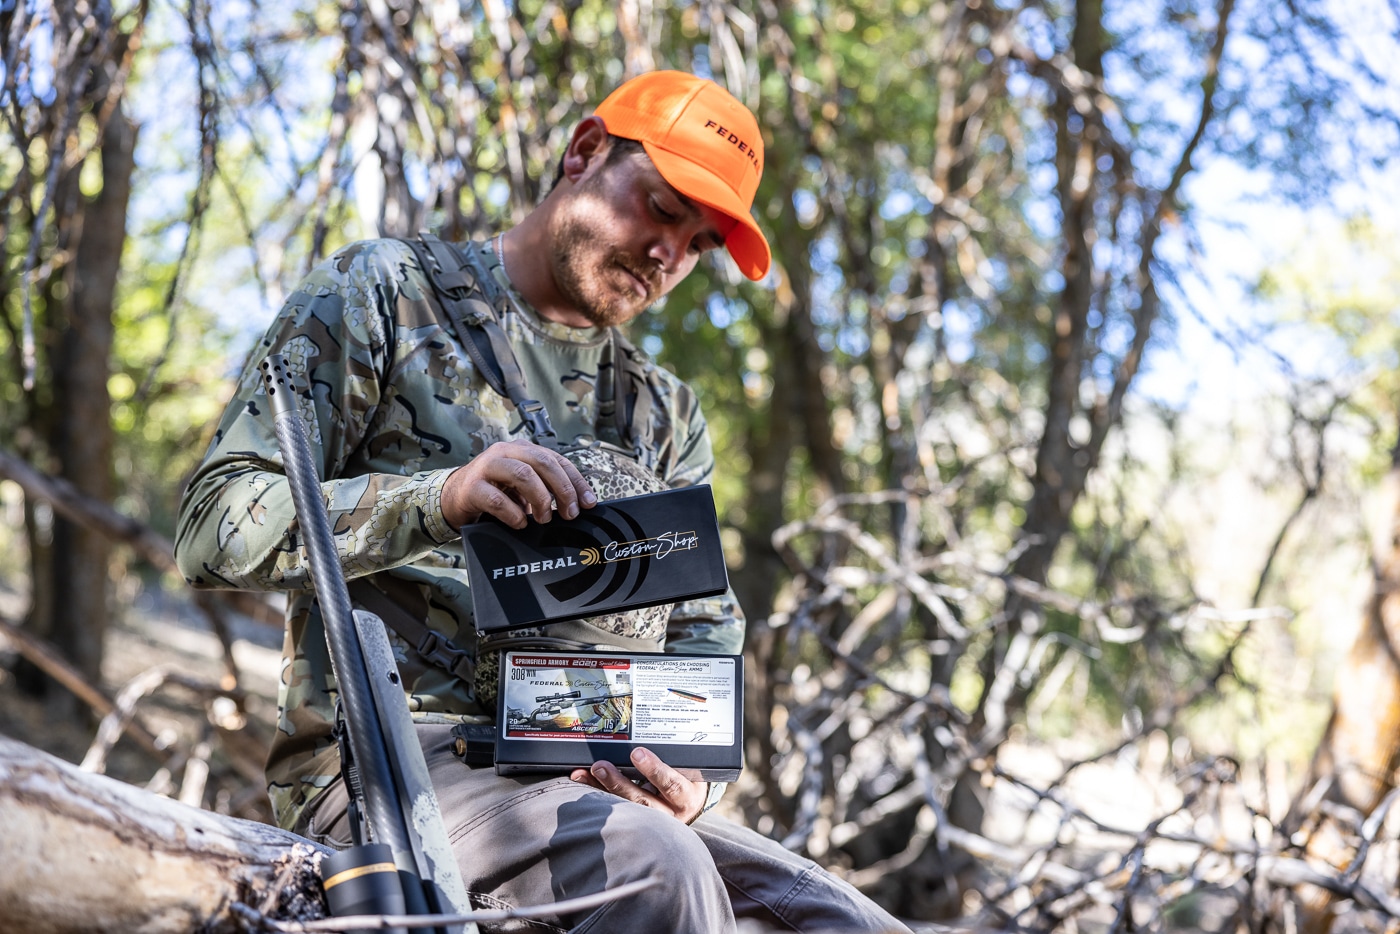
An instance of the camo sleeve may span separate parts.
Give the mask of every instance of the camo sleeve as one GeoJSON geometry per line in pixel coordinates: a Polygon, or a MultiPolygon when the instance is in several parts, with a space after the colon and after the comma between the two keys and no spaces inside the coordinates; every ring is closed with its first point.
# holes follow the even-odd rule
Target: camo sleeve
{"type": "Polygon", "coordinates": [[[393,308],[400,299],[404,254],[370,244],[353,244],[314,270],[287,302],[246,365],[207,454],[191,480],[180,506],[175,552],[182,573],[193,586],[269,590],[295,590],[310,587],[306,556],[295,535],[293,505],[257,364],[269,353],[280,352],[286,356],[298,385],[310,388],[296,400],[308,429],[313,456],[321,476],[337,478],[321,484],[345,575],[351,578],[416,560],[455,535],[442,519],[439,495],[451,469],[427,470],[406,475],[377,473],[343,476],[348,458],[365,436],[379,404],[394,345],[393,308]]]}
{"type": "Polygon", "coordinates": [[[745,617],[731,588],[723,596],[688,601],[675,605],[668,620],[666,652],[737,655],[742,653],[745,630],[745,617]]]}

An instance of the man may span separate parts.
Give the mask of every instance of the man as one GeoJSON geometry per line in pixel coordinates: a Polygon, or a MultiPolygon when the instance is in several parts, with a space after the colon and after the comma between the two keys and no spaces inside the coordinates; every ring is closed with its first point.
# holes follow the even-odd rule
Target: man
{"type": "MultiPolygon", "coordinates": [[[[349,245],[315,270],[289,300],[253,358],[181,505],[176,557],[192,585],[290,590],[278,730],[268,761],[269,792],[279,824],[330,844],[347,842],[346,799],[331,731],[333,679],[268,410],[255,367],[266,353],[281,352],[311,392],[297,401],[309,427],[339,552],[355,601],[384,616],[455,853],[474,903],[489,906],[543,904],[658,873],[664,884],[581,917],[562,917],[548,929],[727,932],[739,914],[792,930],[903,930],[892,918],[825,872],[751,831],[705,814],[720,789],[688,780],[643,749],[632,760],[647,782],[636,785],[606,762],[561,778],[508,778],[465,766],[451,755],[451,725],[489,719],[492,650],[475,633],[457,529],[487,514],[517,528],[595,505],[593,485],[617,479],[669,488],[705,482],[714,466],[704,419],[688,386],[647,362],[614,330],[673,289],[704,253],[725,246],[748,278],[760,279],[769,267],[769,248],[749,212],[762,170],[763,146],[753,115],[712,81],[661,71],[626,82],[575,129],[549,196],[521,224],[489,241],[461,246],[531,389],[550,415],[564,451],[526,441],[521,416],[482,376],[407,244],[387,240],[349,245]],[[642,386],[642,404],[621,404],[624,369],[642,386]],[[425,622],[431,631],[421,639],[402,635],[425,622]]],[[[655,611],[553,626],[521,636],[551,645],[665,648],[735,654],[742,648],[743,618],[731,595],[655,611]]]]}

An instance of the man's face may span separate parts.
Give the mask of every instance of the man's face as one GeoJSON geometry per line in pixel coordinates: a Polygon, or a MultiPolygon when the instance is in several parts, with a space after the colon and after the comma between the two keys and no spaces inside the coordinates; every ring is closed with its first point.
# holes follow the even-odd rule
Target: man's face
{"type": "Polygon", "coordinates": [[[595,326],[609,326],[629,321],[674,288],[693,268],[702,253],[723,245],[723,236],[735,223],[720,212],[686,198],[664,180],[644,152],[634,152],[608,160],[600,153],[552,218],[553,274],[560,292],[595,326]]]}

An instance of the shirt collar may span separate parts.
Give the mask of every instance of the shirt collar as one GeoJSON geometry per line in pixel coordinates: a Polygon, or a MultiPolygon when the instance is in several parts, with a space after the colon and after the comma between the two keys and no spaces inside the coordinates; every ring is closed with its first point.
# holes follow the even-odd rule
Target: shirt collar
{"type": "Polygon", "coordinates": [[[482,241],[474,241],[472,245],[476,248],[479,262],[493,278],[494,282],[509,297],[511,309],[525,326],[538,333],[560,342],[587,345],[597,344],[607,336],[607,329],[599,327],[576,328],[545,319],[520,295],[507,275],[495,251],[492,239],[482,241]]]}

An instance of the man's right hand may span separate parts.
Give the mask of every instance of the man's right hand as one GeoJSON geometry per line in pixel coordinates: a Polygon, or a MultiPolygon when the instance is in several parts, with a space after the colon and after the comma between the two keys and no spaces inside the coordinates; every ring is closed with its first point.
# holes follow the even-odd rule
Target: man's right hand
{"type": "Polygon", "coordinates": [[[539,522],[550,522],[553,504],[565,519],[577,518],[580,506],[587,508],[597,505],[597,497],[573,463],[559,453],[528,441],[517,440],[492,444],[481,454],[449,475],[441,496],[444,520],[454,528],[476,521],[484,515],[494,516],[512,528],[524,528],[530,515],[539,522]]]}

